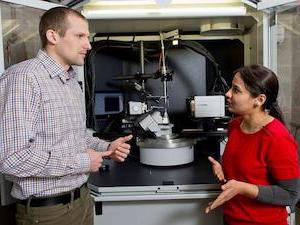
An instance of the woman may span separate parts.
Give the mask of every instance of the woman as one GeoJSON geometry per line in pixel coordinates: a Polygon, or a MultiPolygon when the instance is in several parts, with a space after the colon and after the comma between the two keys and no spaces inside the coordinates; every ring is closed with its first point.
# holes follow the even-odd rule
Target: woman
{"type": "Polygon", "coordinates": [[[287,225],[287,215],[286,206],[294,206],[299,198],[300,186],[300,178],[297,148],[296,142],[284,125],[283,118],[279,107],[277,103],[277,98],[279,85],[276,75],[271,71],[265,67],[258,65],[254,65],[241,68],[234,72],[234,76],[231,89],[226,94],[229,110],[237,116],[230,122],[228,134],[228,141],[222,159],[222,165],[210,156],[209,159],[212,164],[213,170],[218,179],[225,183],[221,186],[222,192],[214,201],[210,203],[206,209],[206,213],[223,204],[225,224],[233,225],[244,224],[242,225],[252,224],[287,225]]]}

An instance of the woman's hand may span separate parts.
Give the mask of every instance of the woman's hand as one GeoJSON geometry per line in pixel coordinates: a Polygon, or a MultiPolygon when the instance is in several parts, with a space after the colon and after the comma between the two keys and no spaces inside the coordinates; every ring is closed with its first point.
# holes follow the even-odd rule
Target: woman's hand
{"type": "Polygon", "coordinates": [[[220,163],[210,156],[209,155],[208,160],[211,162],[213,170],[214,175],[218,178],[220,182],[224,182],[225,183],[226,181],[222,167],[220,163]]]}
{"type": "Polygon", "coordinates": [[[223,204],[234,197],[239,194],[253,199],[257,197],[258,193],[258,188],[256,185],[238,181],[234,180],[230,180],[225,184],[221,186],[222,191],[219,195],[214,201],[209,203],[205,210],[206,213],[208,213],[212,210],[223,204]]]}

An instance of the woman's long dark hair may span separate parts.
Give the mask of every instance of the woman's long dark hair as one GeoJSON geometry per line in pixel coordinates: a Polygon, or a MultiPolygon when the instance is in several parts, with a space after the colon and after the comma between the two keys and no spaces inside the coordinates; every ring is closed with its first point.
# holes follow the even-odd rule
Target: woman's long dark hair
{"type": "Polygon", "coordinates": [[[252,65],[250,66],[241,67],[235,71],[234,70],[234,74],[239,73],[244,83],[246,88],[250,93],[253,97],[257,97],[261,94],[266,95],[266,100],[263,106],[262,106],[264,110],[268,110],[270,115],[278,119],[284,124],[284,119],[280,108],[278,104],[277,99],[279,87],[279,83],[277,77],[274,72],[267,68],[261,65],[252,65]]]}

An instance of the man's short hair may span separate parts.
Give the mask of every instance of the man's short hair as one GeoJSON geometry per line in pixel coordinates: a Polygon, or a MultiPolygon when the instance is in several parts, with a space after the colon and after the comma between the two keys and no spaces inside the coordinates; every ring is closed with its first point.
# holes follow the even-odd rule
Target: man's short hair
{"type": "Polygon", "coordinates": [[[40,38],[42,43],[42,47],[45,48],[47,44],[48,41],[46,35],[47,30],[51,29],[57,32],[62,37],[64,36],[67,29],[68,29],[68,25],[67,16],[70,15],[78,16],[78,17],[83,19],[87,21],[85,17],[77,11],[69,8],[63,7],[56,7],[50,9],[43,14],[40,21],[39,26],[39,30],[40,38]]]}

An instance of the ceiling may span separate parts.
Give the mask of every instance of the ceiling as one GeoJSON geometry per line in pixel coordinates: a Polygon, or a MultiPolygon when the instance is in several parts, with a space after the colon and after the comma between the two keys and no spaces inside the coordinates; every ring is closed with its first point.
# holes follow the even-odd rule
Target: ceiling
{"type": "MultiPolygon", "coordinates": [[[[74,7],[77,8],[81,7],[86,3],[90,2],[92,0],[43,0],[45,1],[60,4],[70,7],[74,7]]],[[[157,4],[166,4],[162,2],[165,2],[169,3],[173,0],[155,0],[157,4]]],[[[256,4],[257,3],[261,1],[262,0],[248,0],[248,1],[256,4]]],[[[122,2],[122,0],[109,0],[112,1],[118,1],[122,2]]],[[[102,0],[93,0],[93,2],[99,1],[100,2],[102,0]]],[[[140,1],[144,1],[142,0],[133,0],[137,2],[140,1]]]]}
{"type": "MultiPolygon", "coordinates": [[[[89,19],[90,29],[93,33],[116,33],[137,32],[135,33],[144,32],[151,32],[168,31],[172,30],[177,29],[188,32],[193,31],[200,31],[200,26],[207,23],[208,18],[203,17],[199,18],[193,17],[195,18],[155,18],[149,19],[145,18],[133,19],[89,19]]],[[[124,5],[120,6],[122,7],[130,8],[130,6],[126,5],[127,0],[46,0],[49,2],[60,4],[75,8],[82,9],[82,6],[86,4],[85,8],[88,7],[97,7],[96,4],[101,4],[101,2],[110,4],[113,6],[99,6],[102,7],[120,7],[115,5],[118,2],[124,5]]],[[[251,16],[236,16],[234,19],[234,24],[241,25],[245,28],[245,31],[249,30],[257,21],[251,16]]],[[[171,0],[130,0],[131,4],[135,4],[136,5],[141,4],[144,2],[153,2],[154,5],[160,1],[167,1],[169,4],[171,0]]],[[[218,5],[216,2],[225,2],[222,4],[228,4],[228,2],[238,2],[239,5],[243,1],[235,0],[216,0],[215,4],[218,5]]],[[[201,0],[188,0],[195,5],[201,3],[206,2],[210,3],[215,1],[201,0]]],[[[256,3],[259,1],[253,0],[251,1],[247,0],[252,3],[256,3]]],[[[173,3],[181,2],[178,0],[173,0],[173,3]]],[[[187,1],[182,1],[181,5],[189,2],[187,1]]],[[[222,19],[222,17],[219,17],[218,20],[222,19]]],[[[216,21],[208,21],[213,23],[216,21]]]]}
{"type": "Polygon", "coordinates": [[[78,8],[83,6],[86,2],[89,2],[89,0],[43,0],[45,1],[54,3],[63,5],[74,8],[78,8]]]}

